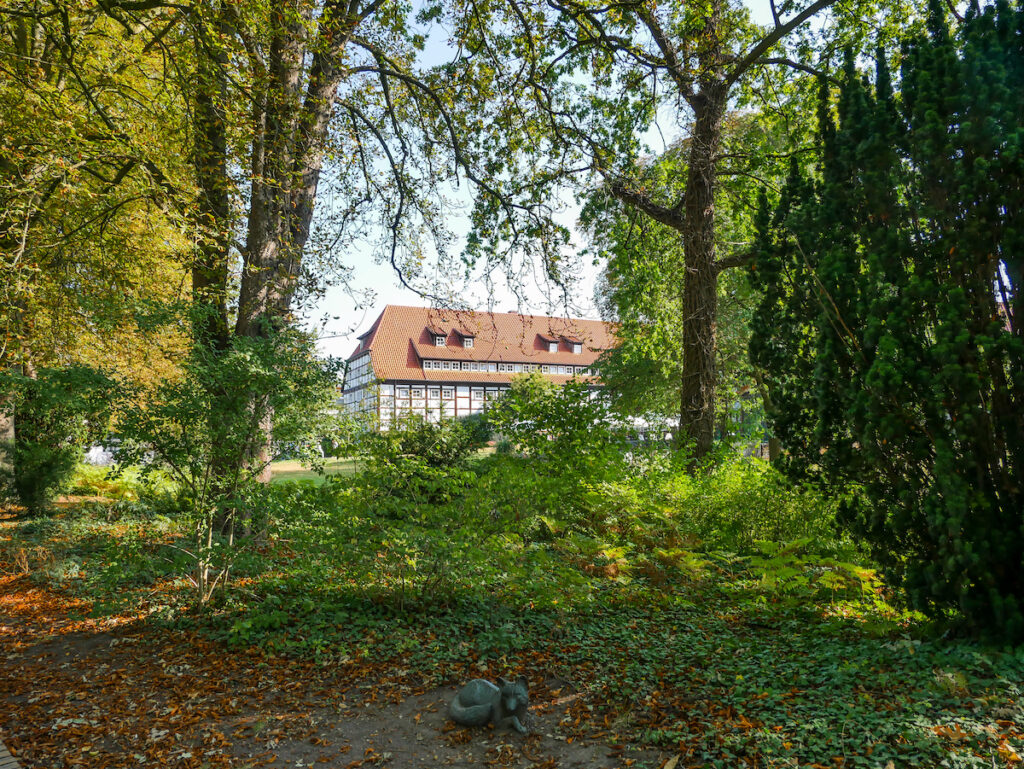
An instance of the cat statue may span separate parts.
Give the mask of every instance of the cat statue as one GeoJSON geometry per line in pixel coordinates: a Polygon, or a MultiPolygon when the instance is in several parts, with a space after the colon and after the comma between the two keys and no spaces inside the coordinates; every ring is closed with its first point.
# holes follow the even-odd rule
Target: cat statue
{"type": "Polygon", "coordinates": [[[528,702],[527,680],[523,675],[514,682],[499,677],[497,685],[485,679],[476,679],[466,684],[457,694],[449,706],[449,714],[452,720],[463,726],[482,726],[492,722],[498,727],[510,727],[522,734],[526,734],[528,729],[522,724],[527,714],[528,702]]]}

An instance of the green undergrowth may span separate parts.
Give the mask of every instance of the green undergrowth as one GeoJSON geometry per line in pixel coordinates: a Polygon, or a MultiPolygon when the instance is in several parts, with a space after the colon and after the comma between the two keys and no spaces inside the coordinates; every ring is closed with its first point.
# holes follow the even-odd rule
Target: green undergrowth
{"type": "Polygon", "coordinates": [[[190,605],[187,515],[175,514],[167,493],[152,494],[129,478],[119,496],[90,475],[98,497],[50,516],[4,523],[0,560],[37,580],[89,599],[97,616],[129,609],[147,612],[162,628],[195,628],[239,652],[309,658],[325,666],[371,667],[376,675],[429,686],[522,670],[533,680],[558,679],[582,693],[579,728],[680,753],[680,766],[1007,766],[1024,751],[1020,682],[1024,679],[1024,655],[941,634],[921,618],[901,611],[868,562],[830,526],[831,504],[811,490],[787,487],[763,465],[729,461],[702,475],[684,477],[656,457],[636,458],[610,472],[571,479],[524,457],[495,455],[448,471],[402,455],[370,472],[322,482],[274,484],[256,501],[268,528],[234,552],[229,588],[201,612],[190,605]]]}

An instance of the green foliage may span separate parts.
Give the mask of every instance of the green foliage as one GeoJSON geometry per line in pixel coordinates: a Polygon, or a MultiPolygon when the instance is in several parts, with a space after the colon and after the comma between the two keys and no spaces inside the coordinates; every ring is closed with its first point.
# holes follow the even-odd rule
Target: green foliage
{"type": "MultiPolygon", "coordinates": [[[[615,409],[625,414],[679,418],[682,381],[685,255],[682,233],[621,202],[604,185],[589,192],[579,220],[590,236],[590,253],[605,264],[597,294],[602,316],[617,323],[616,346],[605,352],[596,366],[615,409]]],[[[792,148],[800,158],[808,155],[800,145],[812,119],[802,112],[789,121],[772,112],[736,112],[725,116],[723,163],[716,203],[717,237],[720,251],[727,254],[735,245],[753,240],[758,183],[782,183],[787,165],[779,158],[792,148]]],[[[740,393],[755,384],[747,354],[750,317],[756,297],[741,271],[723,271],[717,286],[716,359],[716,422],[723,437],[732,431],[733,405],[740,393]]],[[[687,174],[687,153],[690,140],[681,140],[656,158],[639,161],[634,171],[638,184],[667,208],[683,199],[687,174]]]]}
{"type": "MultiPolygon", "coordinates": [[[[98,507],[7,525],[0,560],[8,564],[24,549],[34,578],[92,600],[94,615],[130,608],[132,617],[144,611],[167,632],[198,631],[249,655],[296,655],[368,680],[421,681],[426,688],[519,670],[538,683],[553,671],[587,698],[580,714],[579,736],[613,723],[619,741],[691,755],[705,765],[774,767],[847,764],[853,766],[962,767],[1004,765],[1022,751],[1021,656],[986,649],[973,642],[927,639],[918,619],[887,607],[875,575],[857,559],[814,555],[814,541],[758,542],[745,555],[644,542],[640,527],[632,547],[577,533],[541,544],[506,535],[519,524],[493,521],[488,505],[438,506],[428,522],[379,519],[366,504],[354,477],[321,486],[293,483],[269,487],[259,502],[271,524],[265,544],[235,565],[247,582],[203,615],[182,613],[180,575],[189,562],[175,547],[188,544],[182,522],[140,512],[111,523],[98,507]]],[[[495,483],[518,462],[542,475],[547,468],[524,457],[493,457],[495,483]]],[[[652,458],[641,466],[647,477],[675,476],[675,471],[652,458]]],[[[639,485],[634,497],[642,504],[647,492],[639,485]]]]}
{"type": "Polygon", "coordinates": [[[322,461],[321,442],[332,434],[334,423],[331,413],[336,379],[333,364],[316,360],[309,340],[296,332],[287,331],[267,337],[233,338],[229,349],[220,354],[198,346],[183,368],[182,377],[161,381],[152,392],[141,392],[125,403],[118,419],[118,435],[125,441],[118,457],[128,463],[138,460],[151,469],[165,469],[180,486],[184,500],[192,510],[203,511],[223,504],[229,507],[265,471],[273,456],[259,454],[267,424],[272,421],[271,435],[274,447],[315,466],[322,461]]]}
{"type": "Polygon", "coordinates": [[[786,542],[805,539],[816,552],[835,551],[844,547],[834,529],[835,503],[814,489],[795,486],[767,462],[752,458],[730,457],[702,472],[692,474],[683,460],[649,462],[634,474],[591,486],[586,497],[593,521],[600,521],[600,530],[617,533],[620,542],[645,543],[648,548],[669,547],[745,553],[755,552],[762,541],[786,542]]]}
{"type": "Polygon", "coordinates": [[[949,33],[941,6],[934,2],[927,32],[911,36],[904,43],[899,93],[895,93],[884,52],[879,51],[874,84],[857,72],[850,56],[835,104],[824,87],[820,111],[821,171],[811,180],[795,168],[774,213],[762,207],[760,251],[752,275],[765,297],[754,322],[753,361],[766,371],[774,425],[789,452],[788,471],[795,477],[819,477],[845,498],[842,519],[865,541],[913,606],[937,616],[957,611],[976,632],[1019,641],[1024,638],[1024,496],[1024,356],[1022,283],[1024,154],[1020,150],[1024,56],[1019,34],[1024,12],[1000,2],[981,11],[974,5],[956,37],[949,33]]]}
{"type": "Polygon", "coordinates": [[[489,430],[482,419],[475,417],[458,420],[451,419],[432,422],[417,415],[409,415],[393,423],[387,431],[370,430],[364,433],[356,447],[368,466],[358,480],[369,503],[376,505],[380,513],[399,518],[419,515],[426,505],[443,504],[461,496],[474,477],[468,468],[468,459],[485,443],[489,430]]]}
{"type": "Polygon", "coordinates": [[[482,417],[476,415],[460,419],[445,419],[435,422],[414,414],[408,414],[394,421],[386,431],[371,430],[362,435],[357,449],[373,463],[393,463],[398,456],[411,455],[436,468],[464,466],[471,455],[485,444],[489,436],[489,429],[482,417]]]}
{"type": "Polygon", "coordinates": [[[106,376],[88,367],[75,366],[66,368],[41,368],[35,377],[28,377],[8,371],[0,374],[0,399],[13,407],[16,431],[12,455],[12,466],[0,480],[0,495],[4,492],[16,497],[32,514],[42,511],[55,495],[66,490],[87,443],[102,438],[109,423],[114,384],[106,376]]]}
{"type": "Polygon", "coordinates": [[[536,372],[513,378],[510,388],[488,412],[487,419],[493,430],[525,453],[547,463],[566,475],[600,472],[601,467],[620,458],[624,447],[623,435],[604,398],[585,381],[573,378],[563,386],[555,385],[536,372]]]}
{"type": "Polygon", "coordinates": [[[322,462],[321,444],[332,435],[336,376],[333,364],[315,359],[310,340],[299,333],[287,331],[263,337],[233,337],[227,350],[221,353],[197,346],[178,379],[161,381],[151,393],[140,393],[126,402],[118,420],[122,461],[142,462],[150,471],[163,470],[177,483],[180,503],[195,531],[195,542],[189,553],[196,563],[194,580],[199,603],[205,603],[227,579],[234,559],[240,554],[238,537],[252,547],[252,536],[266,532],[267,518],[261,504],[263,492],[261,481],[273,457],[264,451],[268,430],[274,446],[315,466],[322,462]]]}
{"type": "Polygon", "coordinates": [[[79,463],[75,471],[69,492],[76,495],[99,497],[112,500],[137,501],[143,498],[151,501],[158,496],[174,493],[174,485],[166,474],[154,471],[144,472],[139,467],[110,468],[79,463]]]}

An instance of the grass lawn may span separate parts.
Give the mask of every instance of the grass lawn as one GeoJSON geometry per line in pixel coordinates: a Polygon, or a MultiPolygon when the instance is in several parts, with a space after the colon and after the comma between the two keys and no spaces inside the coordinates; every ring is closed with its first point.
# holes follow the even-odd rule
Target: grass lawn
{"type": "MultiPolygon", "coordinates": [[[[295,481],[311,480],[317,483],[323,483],[323,477],[310,469],[303,466],[298,460],[281,460],[271,463],[272,477],[272,482],[295,481]]],[[[353,459],[343,458],[339,459],[328,460],[325,465],[327,475],[351,474],[356,471],[357,461],[353,459]]]]}

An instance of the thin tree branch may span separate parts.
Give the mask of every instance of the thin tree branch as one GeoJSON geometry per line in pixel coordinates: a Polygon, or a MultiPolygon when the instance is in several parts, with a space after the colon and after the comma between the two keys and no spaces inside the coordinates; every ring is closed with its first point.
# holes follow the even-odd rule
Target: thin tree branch
{"type": "Polygon", "coordinates": [[[801,71],[819,77],[823,77],[829,80],[832,84],[837,85],[841,84],[839,80],[823,70],[817,68],[785,57],[763,57],[754,62],[755,65],[780,65],[801,71]]]}

